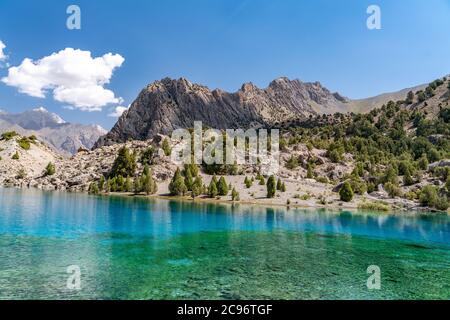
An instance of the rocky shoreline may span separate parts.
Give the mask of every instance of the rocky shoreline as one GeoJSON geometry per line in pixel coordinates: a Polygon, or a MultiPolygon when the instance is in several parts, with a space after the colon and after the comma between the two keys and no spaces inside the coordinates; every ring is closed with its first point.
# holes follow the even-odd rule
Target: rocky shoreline
{"type": "MultiPolygon", "coordinates": [[[[164,136],[158,136],[154,139],[146,141],[135,141],[98,148],[91,151],[81,150],[71,158],[65,158],[57,154],[43,143],[38,141],[31,144],[29,150],[23,150],[15,138],[10,141],[0,141],[1,168],[0,173],[0,185],[23,188],[32,188],[73,192],[88,192],[90,183],[98,181],[102,176],[108,175],[120,148],[125,147],[139,154],[151,146],[156,150],[151,167],[153,178],[156,182],[158,191],[152,196],[168,199],[175,199],[169,196],[169,182],[178,167],[164,153],[160,146],[164,136]],[[55,170],[53,175],[45,175],[45,167],[50,162],[54,164],[55,170]],[[19,159],[11,161],[11,157],[16,151],[19,155],[19,159]]],[[[339,185],[307,178],[307,170],[301,165],[293,171],[281,165],[277,178],[282,180],[286,188],[284,192],[277,191],[274,198],[266,198],[266,185],[261,185],[256,181],[249,188],[244,184],[245,177],[255,177],[259,171],[258,166],[243,166],[239,175],[224,175],[226,182],[239,192],[239,203],[257,205],[313,208],[356,209],[362,206],[373,208],[379,206],[382,210],[397,211],[432,211],[432,209],[421,207],[418,202],[402,198],[391,198],[380,184],[377,191],[370,194],[355,195],[353,200],[349,202],[340,201],[338,192],[339,185]]],[[[340,179],[351,172],[355,166],[351,154],[346,154],[343,163],[332,163],[325,155],[326,151],[315,149],[310,150],[304,145],[298,144],[295,148],[281,152],[280,161],[283,165],[294,155],[305,162],[313,157],[316,163],[315,168],[315,176],[326,177],[331,181],[335,179],[340,179]]],[[[203,196],[197,197],[194,201],[205,201],[219,203],[232,203],[231,194],[213,199],[203,196]]],[[[204,173],[199,173],[206,186],[210,183],[212,176],[204,173]]],[[[144,166],[138,160],[136,171],[141,172],[144,166]]],[[[111,195],[124,194],[111,192],[111,195]]]]}

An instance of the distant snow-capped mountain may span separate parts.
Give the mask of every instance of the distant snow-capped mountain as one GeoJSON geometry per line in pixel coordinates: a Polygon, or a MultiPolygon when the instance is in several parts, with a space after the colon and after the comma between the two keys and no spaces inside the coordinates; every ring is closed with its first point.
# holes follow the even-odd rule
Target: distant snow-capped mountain
{"type": "Polygon", "coordinates": [[[4,111],[0,111],[0,132],[11,131],[15,131],[23,135],[29,135],[34,134],[62,153],[67,155],[76,153],[79,148],[91,149],[93,145],[99,138],[108,132],[100,126],[95,124],[91,125],[73,124],[67,122],[58,115],[49,111],[42,107],[41,107],[19,113],[8,113],[4,111]]]}

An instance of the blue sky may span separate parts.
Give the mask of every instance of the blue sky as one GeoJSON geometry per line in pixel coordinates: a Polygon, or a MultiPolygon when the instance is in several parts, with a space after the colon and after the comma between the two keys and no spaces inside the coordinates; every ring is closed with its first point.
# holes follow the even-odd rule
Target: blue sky
{"type": "Polygon", "coordinates": [[[20,65],[25,57],[35,61],[67,48],[73,48],[91,52],[92,57],[100,57],[108,53],[118,54],[125,60],[115,68],[109,82],[103,87],[124,100],[106,105],[96,112],[82,111],[78,108],[67,109],[68,104],[56,100],[51,90],[47,90],[45,99],[18,92],[18,88],[0,82],[0,107],[10,112],[17,112],[41,106],[57,113],[70,122],[97,123],[109,129],[117,119],[108,116],[116,106],[130,104],[145,85],[166,76],[174,78],[184,77],[209,87],[235,91],[245,82],[252,82],[261,87],[266,87],[271,80],[280,76],[310,81],[319,81],[331,90],[353,98],[361,98],[429,82],[450,72],[450,0],[388,0],[382,1],[348,0],[344,1],[326,0],[142,0],[117,1],[111,0],[67,1],[44,0],[38,1],[0,0],[0,39],[7,47],[3,50],[9,57],[0,70],[0,78],[8,76],[7,62],[11,67],[20,65]],[[366,26],[366,9],[372,3],[381,7],[382,30],[368,30],[366,26]],[[81,30],[67,30],[66,25],[66,9],[71,3],[81,7],[81,30]]]}

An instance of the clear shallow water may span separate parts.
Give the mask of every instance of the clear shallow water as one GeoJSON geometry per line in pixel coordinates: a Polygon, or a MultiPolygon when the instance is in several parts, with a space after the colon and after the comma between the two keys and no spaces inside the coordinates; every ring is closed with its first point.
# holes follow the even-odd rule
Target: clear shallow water
{"type": "Polygon", "coordinates": [[[394,215],[359,212],[358,213],[276,208],[266,208],[261,206],[229,205],[182,202],[121,197],[96,197],[78,194],[0,188],[0,299],[300,299],[450,299],[450,217],[446,215],[394,215]],[[79,265],[81,270],[81,291],[72,291],[66,288],[67,275],[66,268],[70,265],[79,265]],[[381,269],[381,290],[369,291],[366,286],[367,276],[366,270],[369,265],[378,265],[381,269]]]}

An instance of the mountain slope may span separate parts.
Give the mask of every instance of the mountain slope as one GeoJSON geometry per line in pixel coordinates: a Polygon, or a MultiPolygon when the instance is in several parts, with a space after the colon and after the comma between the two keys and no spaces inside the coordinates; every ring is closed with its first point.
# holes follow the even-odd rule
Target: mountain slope
{"type": "Polygon", "coordinates": [[[156,82],[146,87],[132,104],[129,110],[123,114],[110,132],[96,143],[95,147],[136,139],[141,140],[150,138],[159,133],[164,134],[170,134],[174,129],[193,127],[193,121],[202,121],[205,125],[219,129],[256,127],[283,121],[293,118],[326,113],[328,114],[346,110],[346,99],[337,94],[332,93],[318,83],[304,83],[298,80],[290,80],[286,78],[275,79],[266,89],[261,89],[250,83],[244,84],[240,90],[234,93],[229,93],[218,89],[211,91],[207,87],[191,83],[185,79],[173,80],[167,78],[156,82]]]}
{"type": "Polygon", "coordinates": [[[194,121],[202,121],[204,125],[219,129],[270,126],[296,119],[322,114],[332,114],[338,112],[367,112],[386,103],[390,100],[404,99],[409,90],[417,91],[424,88],[424,86],[399,91],[359,100],[351,100],[342,96],[338,93],[332,93],[318,82],[310,83],[305,83],[298,80],[290,80],[283,77],[272,81],[267,88],[261,89],[250,83],[246,83],[236,93],[229,93],[218,89],[210,91],[207,87],[192,83],[183,78],[176,80],[166,78],[149,85],[144,89],[107,135],[98,140],[94,148],[126,141],[130,139],[141,140],[151,139],[155,134],[170,134],[174,129],[193,127],[194,121]]]}
{"type": "Polygon", "coordinates": [[[3,112],[0,113],[0,132],[15,131],[25,136],[35,135],[41,140],[45,142],[56,150],[64,154],[68,155],[76,153],[79,148],[90,149],[99,138],[108,132],[97,125],[85,125],[68,123],[56,114],[50,112],[43,108],[37,108],[35,109],[15,114],[3,112]]]}

